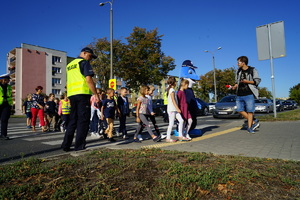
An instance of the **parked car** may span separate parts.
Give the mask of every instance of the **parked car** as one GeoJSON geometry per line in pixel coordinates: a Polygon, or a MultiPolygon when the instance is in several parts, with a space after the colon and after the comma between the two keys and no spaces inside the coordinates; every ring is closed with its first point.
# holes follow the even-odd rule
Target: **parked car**
{"type": "Polygon", "coordinates": [[[273,112],[274,110],[273,106],[273,102],[269,99],[265,99],[265,98],[263,99],[255,99],[255,112],[262,112],[266,113],[273,112]]]}
{"type": "Polygon", "coordinates": [[[153,112],[154,112],[156,116],[160,116],[164,115],[164,100],[162,99],[153,99],[152,102],[152,106],[153,112]]]}
{"type": "Polygon", "coordinates": [[[207,103],[202,100],[198,98],[196,98],[196,100],[200,105],[201,103],[201,109],[198,110],[197,115],[204,115],[204,116],[208,115],[209,111],[209,107],[208,103],[207,103]]]}
{"type": "Polygon", "coordinates": [[[276,100],[276,110],[277,112],[284,111],[284,106],[281,100],[276,100]]]}
{"type": "Polygon", "coordinates": [[[215,108],[213,112],[213,117],[216,118],[224,118],[222,117],[231,118],[242,118],[241,114],[235,110],[237,109],[236,102],[236,95],[230,95],[228,96],[223,97],[220,101],[215,104],[215,108]]]}
{"type": "Polygon", "coordinates": [[[282,102],[284,106],[284,109],[287,110],[293,110],[294,108],[294,103],[290,100],[286,100],[282,102]]]}
{"type": "Polygon", "coordinates": [[[209,113],[212,113],[215,108],[215,104],[217,103],[211,103],[213,102],[207,104],[209,104],[209,113]]]}
{"type": "Polygon", "coordinates": [[[294,106],[294,108],[297,108],[298,107],[298,103],[296,102],[297,101],[291,100],[293,102],[294,106]]]}

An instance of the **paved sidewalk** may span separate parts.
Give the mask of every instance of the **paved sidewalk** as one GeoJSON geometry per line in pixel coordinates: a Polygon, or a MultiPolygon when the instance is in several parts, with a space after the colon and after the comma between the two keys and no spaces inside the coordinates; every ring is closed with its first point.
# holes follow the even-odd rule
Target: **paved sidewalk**
{"type": "Polygon", "coordinates": [[[144,141],[140,144],[136,143],[131,143],[124,145],[118,145],[111,148],[123,148],[131,149],[139,148],[159,148],[169,150],[174,150],[194,152],[204,152],[222,155],[237,155],[253,157],[270,158],[300,161],[300,121],[280,122],[260,122],[260,128],[257,129],[255,134],[251,134],[244,130],[240,130],[241,125],[239,120],[238,122],[229,123],[229,125],[217,127],[205,132],[203,136],[194,138],[192,142],[186,142],[168,143],[162,142],[153,144],[153,141],[144,141]]]}

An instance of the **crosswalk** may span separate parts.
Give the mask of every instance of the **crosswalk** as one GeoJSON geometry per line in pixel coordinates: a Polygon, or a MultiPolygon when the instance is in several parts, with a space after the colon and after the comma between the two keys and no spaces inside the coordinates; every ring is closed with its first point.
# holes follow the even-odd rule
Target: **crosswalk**
{"type": "MultiPolygon", "coordinates": [[[[25,123],[12,123],[14,124],[9,124],[8,129],[8,135],[11,139],[15,140],[16,139],[31,142],[36,142],[40,143],[44,145],[55,146],[60,146],[62,142],[64,137],[64,133],[60,132],[49,132],[43,133],[41,129],[42,128],[37,128],[37,132],[32,132],[31,129],[27,129],[25,123]]],[[[117,145],[118,144],[124,142],[124,140],[122,139],[118,139],[116,143],[108,143],[107,140],[102,139],[98,139],[90,136],[90,133],[87,138],[87,143],[100,142],[105,143],[104,147],[105,146],[117,145]]],[[[134,135],[135,131],[136,131],[137,123],[133,122],[126,123],[128,135],[130,136],[134,135]]],[[[166,133],[168,125],[168,123],[165,123],[161,121],[161,122],[157,123],[158,126],[161,132],[162,133],[166,133]]],[[[210,124],[201,124],[196,127],[197,129],[201,129],[212,125],[210,124]]],[[[115,131],[116,129],[117,131],[119,126],[119,122],[117,119],[114,124],[115,131]]],[[[149,138],[149,136],[145,131],[143,135],[144,136],[149,138]]],[[[175,130],[175,126],[174,124],[174,128],[175,130]]]]}

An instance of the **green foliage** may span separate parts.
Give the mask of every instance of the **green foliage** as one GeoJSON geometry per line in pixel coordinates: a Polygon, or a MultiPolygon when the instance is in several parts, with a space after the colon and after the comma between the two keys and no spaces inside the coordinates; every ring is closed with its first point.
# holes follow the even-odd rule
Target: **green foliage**
{"type": "MultiPolygon", "coordinates": [[[[227,68],[223,70],[217,69],[216,70],[216,84],[218,100],[219,100],[223,97],[228,95],[232,93],[233,91],[227,89],[225,85],[234,85],[235,81],[235,69],[231,67],[232,68],[227,68]]],[[[214,76],[213,78],[214,71],[212,70],[203,75],[200,76],[200,81],[198,82],[198,86],[195,90],[195,95],[208,102],[209,100],[209,94],[214,94],[214,76]]]]}
{"type": "MultiPolygon", "coordinates": [[[[127,42],[126,44],[118,40],[113,40],[113,75],[122,78],[126,82],[128,87],[136,91],[138,90],[140,85],[147,84],[152,84],[159,85],[161,80],[167,76],[168,72],[175,68],[174,60],[171,56],[166,56],[161,50],[161,41],[162,35],[158,35],[157,29],[149,31],[143,28],[135,27],[129,37],[126,38],[127,42]]],[[[98,58],[91,63],[95,72],[98,76],[98,82],[103,89],[107,88],[110,75],[110,42],[105,38],[96,40],[90,45],[98,56],[98,58]]]]}
{"type": "MultiPolygon", "coordinates": [[[[232,94],[235,94],[236,91],[226,89],[226,85],[234,85],[235,83],[235,75],[236,71],[232,66],[231,68],[227,68],[223,70],[217,69],[216,70],[216,79],[217,99],[219,100],[225,96],[232,94]]],[[[198,97],[202,99],[207,102],[209,102],[209,94],[213,94],[214,96],[214,83],[213,70],[212,70],[203,75],[200,76],[200,81],[198,81],[198,85],[194,85],[194,90],[196,97],[198,97]]],[[[262,87],[262,88],[258,87],[260,97],[272,98],[272,95],[270,91],[268,91],[266,87],[262,87]]]]}
{"type": "Polygon", "coordinates": [[[295,100],[299,105],[300,103],[300,83],[299,83],[296,85],[291,88],[290,87],[289,94],[290,99],[295,100]]]}
{"type": "Polygon", "coordinates": [[[269,90],[268,92],[268,89],[265,87],[260,88],[262,87],[258,87],[259,93],[259,97],[265,97],[271,99],[273,98],[272,94],[269,90]]]}

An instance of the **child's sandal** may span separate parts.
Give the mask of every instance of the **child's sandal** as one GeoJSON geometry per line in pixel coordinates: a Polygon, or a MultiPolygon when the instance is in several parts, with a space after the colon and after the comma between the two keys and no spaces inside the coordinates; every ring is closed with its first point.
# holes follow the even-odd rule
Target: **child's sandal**
{"type": "Polygon", "coordinates": [[[191,141],[187,138],[185,137],[179,137],[178,140],[181,141],[191,141]]]}

